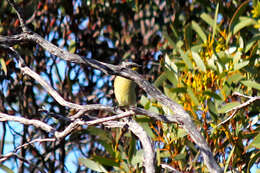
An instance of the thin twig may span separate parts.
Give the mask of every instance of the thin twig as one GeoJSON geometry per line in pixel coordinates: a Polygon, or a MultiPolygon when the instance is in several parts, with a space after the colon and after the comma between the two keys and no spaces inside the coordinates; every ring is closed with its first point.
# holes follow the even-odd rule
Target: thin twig
{"type": "Polygon", "coordinates": [[[243,94],[236,92],[232,94],[234,96],[238,96],[247,98],[249,99],[245,102],[239,105],[234,107],[231,109],[226,111],[225,113],[227,113],[233,111],[234,111],[228,118],[217,125],[217,127],[218,127],[224,124],[232,118],[238,111],[239,110],[245,107],[246,107],[252,103],[258,100],[260,100],[260,96],[255,96],[255,97],[243,95],[243,94]]]}
{"type": "Polygon", "coordinates": [[[161,164],[161,166],[162,168],[170,170],[171,173],[182,173],[180,172],[174,168],[166,164],[161,164]]]}
{"type": "Polygon", "coordinates": [[[10,115],[3,113],[0,112],[0,121],[14,121],[19,122],[25,125],[32,125],[43,130],[47,132],[51,132],[55,130],[54,128],[43,122],[39,120],[33,120],[21,117],[15,116],[10,115]]]}
{"type": "Polygon", "coordinates": [[[69,134],[76,128],[81,125],[93,125],[103,123],[114,120],[124,118],[135,114],[134,113],[133,111],[128,111],[120,114],[109,117],[102,118],[94,120],[89,121],[85,121],[78,119],[77,119],[71,123],[66,127],[64,131],[59,132],[47,124],[41,121],[37,120],[33,120],[21,117],[9,115],[4,113],[0,113],[0,121],[14,121],[19,122],[26,125],[32,125],[43,130],[47,132],[54,132],[54,134],[55,138],[59,139],[63,138],[69,134]]]}
{"type": "Polygon", "coordinates": [[[0,156],[0,163],[1,163],[10,158],[11,157],[15,156],[17,158],[21,161],[26,163],[32,167],[37,168],[41,173],[45,173],[47,171],[45,171],[40,167],[27,160],[16,153],[11,152],[4,155],[5,156],[0,156]]]}
{"type": "Polygon", "coordinates": [[[23,14],[21,11],[21,7],[20,9],[19,6],[15,5],[15,2],[12,0],[8,0],[8,3],[12,6],[16,13],[18,17],[20,24],[22,28],[23,32],[27,32],[28,30],[26,26],[24,21],[25,21],[23,14]]]}
{"type": "Polygon", "coordinates": [[[217,125],[217,127],[218,127],[224,124],[232,118],[238,111],[238,109],[234,111],[228,118],[217,125]]]}
{"type": "Polygon", "coordinates": [[[16,153],[17,151],[18,150],[22,148],[37,142],[53,142],[57,140],[54,138],[45,138],[43,139],[36,139],[26,143],[22,145],[17,147],[15,150],[16,153]]]}

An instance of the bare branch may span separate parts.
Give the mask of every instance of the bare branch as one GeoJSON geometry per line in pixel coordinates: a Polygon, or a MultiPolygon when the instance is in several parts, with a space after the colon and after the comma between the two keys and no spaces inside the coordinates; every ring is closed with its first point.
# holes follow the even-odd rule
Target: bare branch
{"type": "MultiPolygon", "coordinates": [[[[28,67],[24,66],[22,61],[23,61],[21,57],[13,48],[6,46],[3,47],[6,49],[15,56],[19,59],[19,66],[21,69],[21,71],[28,75],[41,84],[43,88],[45,88],[50,95],[59,103],[64,106],[75,109],[79,109],[79,112],[68,118],[72,121],[80,117],[86,112],[92,110],[103,110],[108,111],[114,113],[120,113],[123,111],[122,110],[114,108],[115,107],[105,106],[100,104],[84,105],[80,105],[73,103],[67,101],[62,98],[57,91],[50,86],[43,78],[28,67]]],[[[162,115],[152,112],[150,112],[144,109],[132,106],[129,109],[133,111],[137,114],[145,115],[160,121],[163,121],[167,123],[174,122],[179,123],[182,121],[175,115],[162,115]]],[[[68,122],[68,119],[64,120],[68,122]]],[[[128,63],[131,65],[133,64],[128,63]]],[[[57,116],[59,115],[54,115],[57,116]]]]}
{"type": "Polygon", "coordinates": [[[227,111],[226,113],[234,110],[238,110],[248,106],[249,105],[254,102],[258,100],[260,100],[260,96],[257,96],[253,97],[244,95],[237,92],[233,93],[233,95],[236,95],[242,97],[248,98],[250,99],[240,105],[237,106],[227,111]]]}
{"type": "Polygon", "coordinates": [[[173,115],[164,115],[158,114],[154,112],[151,112],[141,108],[133,106],[132,106],[128,108],[130,109],[128,110],[131,110],[135,112],[137,114],[148,116],[157,120],[162,121],[168,123],[169,123],[173,122],[178,123],[180,124],[181,120],[180,119],[179,120],[177,116],[173,115]]]}
{"type": "Polygon", "coordinates": [[[30,76],[40,83],[43,87],[43,88],[47,90],[47,91],[60,105],[70,107],[68,108],[79,109],[85,109],[85,107],[81,105],[75,104],[67,101],[62,98],[55,89],[54,89],[39,75],[29,68],[27,67],[20,67],[21,71],[25,74],[30,76]]]}
{"type": "Polygon", "coordinates": [[[161,164],[161,166],[162,168],[170,170],[170,172],[175,173],[181,173],[179,171],[172,167],[166,164],[161,164]]]}
{"type": "Polygon", "coordinates": [[[51,132],[55,130],[55,129],[48,125],[48,124],[41,122],[43,121],[35,120],[27,119],[22,117],[7,115],[9,114],[1,113],[0,111],[0,121],[14,121],[19,122],[26,125],[32,125],[43,130],[47,132],[51,132]]]}
{"type": "Polygon", "coordinates": [[[152,145],[151,141],[149,137],[145,131],[136,121],[132,120],[131,120],[127,122],[127,126],[128,125],[130,130],[136,135],[141,142],[144,150],[144,156],[143,154],[144,159],[144,163],[145,171],[147,173],[154,173],[155,171],[155,154],[154,149],[152,145]]]}
{"type": "Polygon", "coordinates": [[[32,144],[36,142],[53,142],[57,139],[53,138],[46,138],[42,139],[36,139],[22,145],[17,147],[15,150],[17,153],[17,149],[18,150],[22,148],[32,144]]]}
{"type": "Polygon", "coordinates": [[[93,125],[108,122],[106,121],[110,121],[112,120],[124,118],[135,114],[134,113],[133,111],[126,111],[128,112],[124,112],[120,114],[114,116],[102,118],[95,120],[88,121],[84,121],[77,119],[73,122],[67,127],[66,128],[64,131],[60,132],[55,132],[55,136],[58,140],[59,139],[66,137],[69,134],[75,129],[79,126],[82,125],[93,125]]]}
{"type": "Polygon", "coordinates": [[[226,113],[233,111],[234,111],[228,118],[217,125],[217,127],[222,125],[226,123],[228,121],[233,117],[235,116],[235,115],[238,111],[239,110],[245,107],[246,107],[252,103],[258,100],[260,100],[260,96],[250,97],[252,96],[247,96],[237,92],[235,92],[231,95],[236,96],[238,96],[247,98],[249,99],[245,102],[231,109],[226,111],[226,113]]]}
{"type": "Polygon", "coordinates": [[[218,127],[224,124],[232,118],[238,111],[239,110],[235,110],[228,118],[217,125],[217,127],[218,127]]]}
{"type": "Polygon", "coordinates": [[[69,124],[69,126],[65,128],[65,130],[61,132],[56,131],[56,130],[47,124],[41,121],[37,120],[32,120],[21,117],[13,116],[7,114],[1,113],[0,114],[0,121],[14,121],[19,122],[26,125],[32,125],[43,130],[47,132],[54,132],[54,134],[55,138],[60,139],[65,137],[69,134],[76,128],[81,125],[93,125],[102,123],[113,120],[124,118],[129,116],[134,115],[134,112],[130,110],[131,111],[124,112],[120,114],[109,117],[102,118],[94,120],[89,121],[85,121],[78,119],[69,124]]]}

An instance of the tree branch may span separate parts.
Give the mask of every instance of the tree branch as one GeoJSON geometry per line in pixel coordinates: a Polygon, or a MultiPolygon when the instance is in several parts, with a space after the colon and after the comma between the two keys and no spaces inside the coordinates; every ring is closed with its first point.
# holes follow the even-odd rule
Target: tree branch
{"type": "Polygon", "coordinates": [[[109,127],[114,127],[112,128],[118,127],[122,128],[126,125],[128,126],[129,130],[130,130],[137,136],[141,143],[143,148],[144,153],[143,156],[145,171],[147,173],[154,173],[155,171],[155,154],[154,149],[152,145],[151,141],[149,137],[142,127],[135,121],[133,120],[127,120],[123,122],[118,122],[110,121],[103,124],[109,127]]]}
{"type": "Polygon", "coordinates": [[[252,96],[247,96],[237,92],[235,92],[231,95],[236,96],[238,96],[247,98],[249,99],[245,102],[237,106],[236,106],[231,109],[226,111],[226,113],[233,111],[234,111],[228,118],[217,125],[217,127],[222,125],[226,123],[228,121],[233,117],[234,117],[239,110],[245,107],[246,107],[252,103],[258,100],[260,100],[260,96],[250,97],[252,96]]]}
{"type": "MultiPolygon", "coordinates": [[[[67,61],[83,64],[90,66],[94,68],[98,69],[107,74],[116,75],[122,76],[130,79],[134,81],[149,95],[154,98],[159,102],[173,110],[178,121],[183,127],[190,135],[191,137],[201,150],[204,161],[210,172],[222,172],[222,169],[218,166],[210,149],[205,140],[195,126],[192,121],[188,113],[184,110],[182,106],[173,101],[162,93],[161,91],[151,84],[146,80],[139,74],[129,69],[122,66],[117,66],[105,63],[92,59],[87,59],[75,54],[70,53],[64,50],[49,42],[43,38],[39,35],[33,32],[25,31],[21,34],[10,36],[0,36],[0,43],[4,44],[13,45],[22,42],[33,42],[39,45],[47,51],[56,56],[67,61]]],[[[17,11],[20,22],[23,19],[19,17],[19,12],[17,11]]]]}
{"type": "MultiPolygon", "coordinates": [[[[19,54],[19,53],[14,50],[13,48],[6,46],[0,45],[0,49],[2,47],[18,59],[20,68],[23,73],[31,77],[38,82],[39,82],[42,87],[47,90],[47,91],[60,105],[68,107],[73,109],[77,109],[80,111],[74,115],[68,118],[72,121],[82,116],[85,112],[93,110],[99,110],[108,111],[114,113],[122,113],[123,111],[118,108],[110,107],[112,106],[107,106],[100,104],[85,105],[81,105],[69,102],[65,100],[64,99],[64,98],[60,96],[58,92],[54,89],[39,75],[28,67],[23,64],[23,60],[19,54]]],[[[150,112],[144,109],[138,107],[132,106],[128,109],[133,111],[137,114],[145,115],[155,119],[161,121],[168,123],[172,122],[179,123],[182,121],[175,115],[162,115],[152,112],[150,112]]],[[[65,121],[69,121],[67,117],[63,117],[63,118],[59,116],[59,118],[61,118],[65,120],[65,121]]]]}

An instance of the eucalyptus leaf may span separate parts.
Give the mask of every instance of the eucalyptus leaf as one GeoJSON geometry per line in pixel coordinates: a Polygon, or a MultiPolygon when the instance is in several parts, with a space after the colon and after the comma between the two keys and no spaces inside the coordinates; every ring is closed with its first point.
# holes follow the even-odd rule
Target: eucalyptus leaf
{"type": "Polygon", "coordinates": [[[241,102],[232,102],[228,103],[223,106],[219,109],[218,108],[218,113],[227,113],[228,112],[235,107],[241,104],[239,103],[241,102]]]}
{"type": "Polygon", "coordinates": [[[94,161],[87,158],[79,158],[79,163],[82,164],[88,168],[93,169],[91,170],[99,172],[103,172],[107,173],[108,172],[102,165],[97,162],[94,161]]]}

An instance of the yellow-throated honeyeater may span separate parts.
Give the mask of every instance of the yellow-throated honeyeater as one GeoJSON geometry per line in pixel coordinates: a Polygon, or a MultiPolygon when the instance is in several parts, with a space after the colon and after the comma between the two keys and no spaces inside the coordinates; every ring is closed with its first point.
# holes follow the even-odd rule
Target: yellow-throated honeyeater
{"type": "Polygon", "coordinates": [[[133,81],[120,76],[116,76],[115,80],[114,81],[114,92],[117,102],[118,100],[119,106],[126,106],[135,105],[136,103],[136,94],[135,89],[136,85],[133,81]]]}

